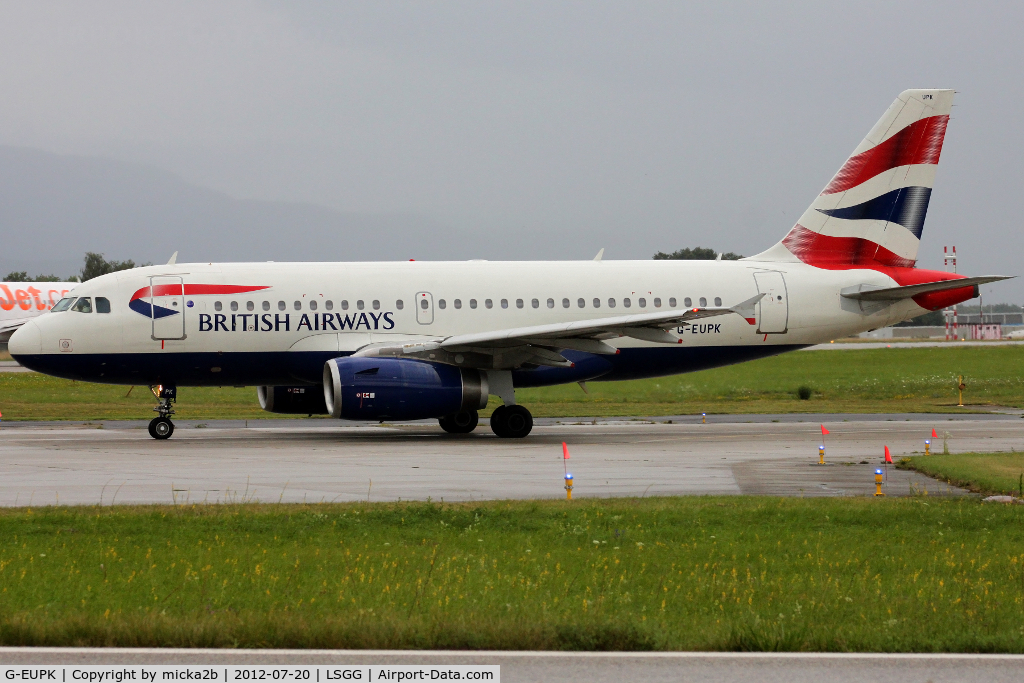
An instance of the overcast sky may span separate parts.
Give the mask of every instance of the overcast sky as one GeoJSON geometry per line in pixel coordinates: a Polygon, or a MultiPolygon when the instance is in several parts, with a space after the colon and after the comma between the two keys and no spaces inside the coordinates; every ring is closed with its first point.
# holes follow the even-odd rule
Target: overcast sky
{"type": "MultiPolygon", "coordinates": [[[[922,242],[920,266],[941,267],[942,245],[957,244],[962,272],[1019,274],[1024,243],[1019,214],[1024,134],[1021,123],[1024,5],[1010,2],[705,3],[661,2],[266,2],[243,0],[152,2],[16,2],[0,3],[0,144],[143,164],[235,198],[308,203],[362,216],[407,217],[440,245],[428,257],[589,258],[604,246],[607,258],[648,258],[654,251],[701,245],[753,255],[780,239],[901,90],[914,87],[952,87],[958,91],[922,242]]],[[[273,257],[275,245],[302,237],[263,225],[253,238],[273,257]]],[[[1024,281],[994,286],[993,300],[1024,301],[1024,281]]],[[[382,252],[393,259],[418,256],[381,233],[382,252]]],[[[185,244],[180,258],[201,260],[206,244],[185,244]]],[[[112,258],[155,259],[164,255],[108,252],[112,258]]],[[[210,232],[209,240],[227,244],[238,235],[210,232]]],[[[300,258],[326,258],[313,242],[300,258]]]]}

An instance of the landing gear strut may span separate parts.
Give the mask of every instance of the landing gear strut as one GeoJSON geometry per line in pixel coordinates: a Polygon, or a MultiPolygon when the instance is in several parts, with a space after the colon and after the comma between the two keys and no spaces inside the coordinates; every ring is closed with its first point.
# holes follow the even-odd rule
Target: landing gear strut
{"type": "Polygon", "coordinates": [[[479,417],[476,410],[466,410],[447,416],[439,418],[439,423],[442,429],[447,432],[453,434],[467,434],[473,431],[477,426],[479,421],[479,417]]]}
{"type": "Polygon", "coordinates": [[[531,432],[533,425],[533,419],[531,414],[525,407],[517,405],[501,406],[494,410],[490,419],[491,428],[495,435],[502,438],[523,438],[531,432]]]}
{"type": "Polygon", "coordinates": [[[174,425],[170,418],[175,412],[171,404],[176,402],[176,387],[172,385],[150,386],[151,390],[158,399],[158,405],[153,409],[159,415],[150,422],[148,427],[149,433],[154,439],[163,440],[170,438],[174,430],[174,425]]]}

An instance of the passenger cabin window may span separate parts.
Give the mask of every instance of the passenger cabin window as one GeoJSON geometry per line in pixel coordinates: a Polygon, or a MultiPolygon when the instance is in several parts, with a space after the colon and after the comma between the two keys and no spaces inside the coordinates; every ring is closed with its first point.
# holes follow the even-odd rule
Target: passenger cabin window
{"type": "Polygon", "coordinates": [[[461,299],[454,299],[453,304],[456,309],[460,309],[462,308],[462,304],[461,299]]]}
{"type": "Polygon", "coordinates": [[[404,306],[404,304],[403,300],[399,299],[400,300],[396,300],[396,308],[399,310],[403,310],[404,306]]]}
{"type": "Polygon", "coordinates": [[[340,305],[341,305],[342,310],[348,310],[349,308],[349,302],[346,300],[342,300],[340,305]]]}
{"type": "Polygon", "coordinates": [[[104,297],[96,297],[96,309],[97,313],[111,313],[111,308],[110,303],[108,299],[104,297]]]}
{"type": "Polygon", "coordinates": [[[249,300],[246,304],[246,309],[249,311],[254,311],[255,307],[254,302],[250,301],[249,300]]]}
{"type": "Polygon", "coordinates": [[[421,299],[420,301],[420,305],[421,309],[426,310],[429,308],[429,302],[425,299],[421,299]]]}
{"type": "Polygon", "coordinates": [[[223,309],[223,305],[220,301],[216,301],[214,304],[214,310],[216,311],[220,311],[223,309]]]}
{"type": "Polygon", "coordinates": [[[358,310],[364,310],[365,306],[363,300],[357,300],[356,305],[358,310]]]}
{"type": "Polygon", "coordinates": [[[722,305],[722,299],[719,297],[715,297],[714,302],[715,306],[717,307],[721,307],[722,305]]]}
{"type": "Polygon", "coordinates": [[[569,308],[570,306],[570,300],[567,298],[563,298],[562,303],[563,308],[569,308]]]}
{"type": "Polygon", "coordinates": [[[333,300],[326,300],[325,303],[325,309],[329,311],[333,310],[333,300]]]}
{"type": "MultiPolygon", "coordinates": [[[[444,299],[439,299],[438,302],[438,306],[441,310],[446,309],[446,300],[444,299]]],[[[423,302],[426,303],[426,299],[424,299],[423,302]]]]}
{"type": "Polygon", "coordinates": [[[317,309],[317,301],[315,300],[310,300],[309,305],[310,310],[312,311],[316,311],[317,309]]]}
{"type": "Polygon", "coordinates": [[[268,301],[263,301],[262,304],[262,310],[267,311],[271,310],[270,309],[270,302],[268,301]]]}
{"type": "Polygon", "coordinates": [[[582,309],[583,308],[585,307],[585,301],[583,298],[579,298],[577,302],[578,307],[582,309]]]}
{"type": "Polygon", "coordinates": [[[79,297],[71,308],[72,311],[86,313],[92,313],[92,305],[90,297],[79,297]]]}
{"type": "Polygon", "coordinates": [[[684,307],[689,308],[693,307],[692,306],[692,300],[690,297],[686,297],[685,299],[684,297],[684,307]]]}
{"type": "Polygon", "coordinates": [[[521,309],[524,307],[524,303],[523,299],[518,299],[517,298],[516,303],[517,308],[521,309]]]}
{"type": "Polygon", "coordinates": [[[508,300],[506,299],[502,299],[500,303],[501,303],[501,307],[504,309],[508,309],[508,300]]]}
{"type": "Polygon", "coordinates": [[[599,298],[594,298],[593,301],[593,306],[596,308],[600,308],[601,304],[601,302],[599,298]]]}
{"type": "MultiPolygon", "coordinates": [[[[286,303],[283,301],[279,301],[278,304],[278,309],[282,311],[286,310],[286,303]]],[[[220,310],[219,305],[218,303],[216,310],[220,310]]]]}
{"type": "Polygon", "coordinates": [[[66,297],[61,299],[55,304],[51,310],[51,312],[62,312],[67,310],[76,299],[73,297],[66,297]]]}
{"type": "Polygon", "coordinates": [[[707,305],[707,301],[705,297],[700,297],[699,302],[699,306],[702,307],[706,307],[707,305]]]}
{"type": "Polygon", "coordinates": [[[646,308],[646,299],[642,297],[638,299],[638,306],[642,308],[646,308]]]}
{"type": "Polygon", "coordinates": [[[476,309],[478,304],[476,299],[470,299],[469,304],[471,309],[476,309]]]}
{"type": "Polygon", "coordinates": [[[547,302],[547,306],[549,309],[554,308],[555,304],[554,299],[552,298],[548,298],[546,304],[547,302]]]}
{"type": "Polygon", "coordinates": [[[613,298],[609,298],[608,301],[608,306],[613,309],[616,305],[616,300],[613,298]]]}
{"type": "Polygon", "coordinates": [[[301,310],[302,306],[301,301],[297,300],[295,301],[294,302],[294,309],[297,311],[301,310]]]}
{"type": "Polygon", "coordinates": [[[677,301],[675,297],[671,297],[669,300],[669,307],[674,308],[676,307],[677,303],[677,301]]]}
{"type": "Polygon", "coordinates": [[[539,300],[535,298],[531,300],[531,305],[534,309],[539,308],[539,300]]]}
{"type": "Polygon", "coordinates": [[[380,308],[380,304],[379,300],[373,300],[372,302],[372,306],[373,310],[379,310],[380,308]]]}
{"type": "Polygon", "coordinates": [[[234,301],[230,302],[230,310],[233,311],[237,311],[238,309],[238,303],[234,301]]]}
{"type": "Polygon", "coordinates": [[[487,309],[491,309],[493,307],[493,303],[491,299],[486,299],[485,302],[485,306],[487,309]]]}
{"type": "Polygon", "coordinates": [[[623,301],[623,305],[626,309],[631,307],[631,302],[630,298],[624,298],[623,301]]]}
{"type": "Polygon", "coordinates": [[[656,297],[653,301],[655,307],[661,307],[662,305],[662,301],[660,297],[656,297]]]}

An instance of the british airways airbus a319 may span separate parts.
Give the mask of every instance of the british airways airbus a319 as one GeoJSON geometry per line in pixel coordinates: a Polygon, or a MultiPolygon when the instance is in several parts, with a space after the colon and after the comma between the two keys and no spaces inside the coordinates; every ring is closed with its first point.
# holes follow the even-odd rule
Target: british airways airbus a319
{"type": "Polygon", "coordinates": [[[262,408],[277,413],[319,413],[352,420],[402,420],[434,418],[450,433],[472,432],[490,394],[503,401],[489,420],[497,437],[525,437],[532,429],[531,413],[515,401],[515,389],[576,382],[636,379],[694,371],[768,356],[903,321],[977,296],[978,286],[1004,276],[971,277],[914,268],[954,92],[940,89],[902,92],[787,235],[764,253],[737,261],[443,262],[166,264],[112,273],[83,283],[44,315],[25,324],[9,339],[10,354],[27,368],[77,381],[154,386],[159,402],[149,431],[155,439],[169,438],[178,387],[255,385],[262,408]]]}

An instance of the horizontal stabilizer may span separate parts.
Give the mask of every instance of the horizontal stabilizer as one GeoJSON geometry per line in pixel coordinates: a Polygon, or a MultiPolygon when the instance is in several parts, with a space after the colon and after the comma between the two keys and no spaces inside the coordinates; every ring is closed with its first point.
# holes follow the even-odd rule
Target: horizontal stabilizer
{"type": "Polygon", "coordinates": [[[1012,278],[1013,276],[978,276],[911,285],[884,288],[873,285],[860,285],[843,289],[840,294],[845,298],[863,301],[895,301],[910,298],[922,294],[972,287],[1012,278]]]}

